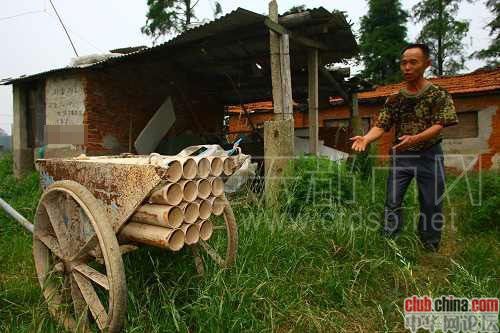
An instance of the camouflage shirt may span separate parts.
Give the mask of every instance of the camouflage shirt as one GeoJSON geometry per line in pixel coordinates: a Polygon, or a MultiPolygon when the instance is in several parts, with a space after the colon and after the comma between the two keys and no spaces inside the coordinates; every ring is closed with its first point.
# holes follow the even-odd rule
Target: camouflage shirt
{"type": "MultiPolygon", "coordinates": [[[[429,84],[423,90],[416,94],[411,94],[402,89],[396,94],[388,97],[375,125],[383,129],[387,132],[394,126],[396,131],[395,144],[400,136],[407,135],[415,135],[427,129],[435,124],[439,124],[444,127],[457,124],[458,121],[453,101],[451,96],[445,89],[433,84],[429,84]]],[[[413,151],[418,151],[426,149],[442,140],[442,134],[429,140],[418,144],[407,149],[413,151]]]]}

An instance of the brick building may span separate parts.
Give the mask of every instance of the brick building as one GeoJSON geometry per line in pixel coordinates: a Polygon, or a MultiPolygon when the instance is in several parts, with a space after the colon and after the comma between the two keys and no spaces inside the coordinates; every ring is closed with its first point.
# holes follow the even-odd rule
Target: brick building
{"type": "MultiPolygon", "coordinates": [[[[158,46],[136,50],[124,49],[118,54],[100,61],[78,64],[37,74],[4,80],[0,83],[13,85],[14,124],[13,129],[13,153],[15,174],[20,175],[23,171],[33,169],[33,159],[41,155],[46,158],[63,156],[119,154],[125,152],[135,152],[134,142],[149,121],[170,96],[175,112],[175,122],[164,137],[166,141],[185,139],[184,144],[224,143],[224,123],[226,106],[241,102],[245,103],[272,98],[269,52],[269,29],[266,23],[266,16],[239,8],[214,21],[190,30],[158,46]]],[[[343,14],[318,8],[279,17],[279,26],[290,34],[290,57],[294,96],[307,93],[307,77],[303,75],[310,46],[321,48],[321,59],[327,63],[339,62],[357,54],[357,45],[348,23],[343,14]]],[[[178,151],[159,151],[163,153],[177,153],[178,151]]]]}
{"type": "MultiPolygon", "coordinates": [[[[453,96],[460,124],[444,129],[443,149],[445,153],[445,164],[450,167],[461,169],[469,168],[500,169],[500,68],[492,70],[480,70],[467,74],[429,79],[434,83],[448,90],[453,96]]],[[[250,120],[256,128],[262,127],[264,122],[272,118],[272,102],[261,102],[247,105],[248,119],[239,106],[231,107],[230,132],[235,136],[250,131],[250,120]]],[[[359,110],[365,132],[373,125],[386,98],[400,89],[403,84],[391,84],[393,85],[380,86],[373,91],[358,93],[359,110]]],[[[319,115],[320,138],[328,144],[332,132],[327,128],[347,128],[349,124],[349,110],[341,99],[330,98],[329,106],[320,110],[319,115]]],[[[308,119],[307,112],[296,111],[294,115],[297,136],[301,133],[307,137],[308,119]]],[[[387,155],[392,144],[394,135],[390,132],[385,134],[377,144],[377,150],[379,155],[387,155]]],[[[346,135],[342,135],[343,142],[338,141],[331,146],[346,152],[350,144],[345,142],[346,135]]]]}

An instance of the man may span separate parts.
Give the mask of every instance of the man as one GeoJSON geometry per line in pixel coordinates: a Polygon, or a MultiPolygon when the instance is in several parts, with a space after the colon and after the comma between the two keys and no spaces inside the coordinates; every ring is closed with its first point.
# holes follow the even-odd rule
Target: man
{"type": "Polygon", "coordinates": [[[356,151],[364,151],[370,143],[377,140],[394,126],[396,134],[395,144],[391,150],[391,166],[387,183],[384,223],[382,230],[383,234],[390,237],[396,236],[402,230],[403,222],[401,207],[405,193],[412,179],[416,178],[418,190],[420,209],[418,228],[420,238],[425,248],[431,251],[438,251],[441,238],[441,231],[444,220],[442,213],[442,198],[444,191],[444,174],[442,150],[440,144],[442,139],[441,130],[445,127],[458,123],[453,102],[450,94],[445,90],[433,84],[424,78],[424,72],[430,65],[429,48],[424,44],[411,44],[404,49],[401,55],[400,68],[404,77],[404,87],[398,93],[388,97],[376,123],[366,135],[351,138],[353,142],[352,148],[356,151]]]}

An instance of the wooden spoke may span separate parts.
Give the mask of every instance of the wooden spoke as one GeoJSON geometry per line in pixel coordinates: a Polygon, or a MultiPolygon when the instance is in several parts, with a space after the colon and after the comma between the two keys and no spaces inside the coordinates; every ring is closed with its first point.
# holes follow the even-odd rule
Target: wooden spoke
{"type": "Polygon", "coordinates": [[[71,259],[72,260],[76,260],[82,258],[87,255],[89,255],[91,251],[95,249],[99,243],[96,233],[88,239],[78,251],[71,259]]]}
{"type": "Polygon", "coordinates": [[[83,264],[76,266],[72,268],[84,276],[102,287],[107,290],[109,290],[109,282],[107,276],[99,272],[93,268],[87,265],[83,264]]]}
{"type": "Polygon", "coordinates": [[[49,218],[50,222],[61,248],[64,252],[67,246],[68,242],[68,231],[66,226],[64,222],[64,218],[60,208],[52,201],[45,201],[44,204],[45,209],[49,218]]]}
{"type": "Polygon", "coordinates": [[[215,231],[216,230],[224,230],[227,228],[223,225],[218,225],[220,226],[213,226],[213,230],[215,231]]]}
{"type": "Polygon", "coordinates": [[[200,250],[198,245],[197,244],[190,246],[190,248],[194,257],[196,271],[197,271],[199,275],[203,275],[205,271],[204,267],[203,262],[202,256],[200,254],[200,250]]]}
{"type": "Polygon", "coordinates": [[[73,276],[84,299],[92,315],[96,321],[98,325],[99,329],[103,330],[106,328],[108,320],[108,315],[97,294],[95,290],[90,281],[78,273],[74,272],[73,276]]]}
{"type": "Polygon", "coordinates": [[[76,282],[75,278],[71,275],[71,294],[73,302],[75,317],[77,328],[77,332],[83,332],[87,329],[88,323],[88,307],[86,302],[76,282]]]}
{"type": "Polygon", "coordinates": [[[204,249],[211,258],[219,265],[223,267],[225,266],[225,262],[222,258],[212,246],[205,241],[204,241],[200,239],[199,242],[199,243],[204,249]]]}
{"type": "Polygon", "coordinates": [[[48,234],[39,233],[35,233],[35,237],[39,240],[57,257],[62,259],[64,256],[62,251],[59,245],[58,241],[55,237],[48,234]]]}

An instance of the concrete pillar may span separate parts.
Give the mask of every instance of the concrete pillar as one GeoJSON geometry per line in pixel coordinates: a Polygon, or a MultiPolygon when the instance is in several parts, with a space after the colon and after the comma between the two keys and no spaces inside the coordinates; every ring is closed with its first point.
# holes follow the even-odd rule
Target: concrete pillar
{"type": "Polygon", "coordinates": [[[34,170],[34,166],[33,149],[29,147],[28,138],[27,109],[27,98],[26,89],[18,84],[13,84],[13,117],[12,140],[13,164],[13,172],[15,177],[19,178],[30,171],[34,170]]]}

